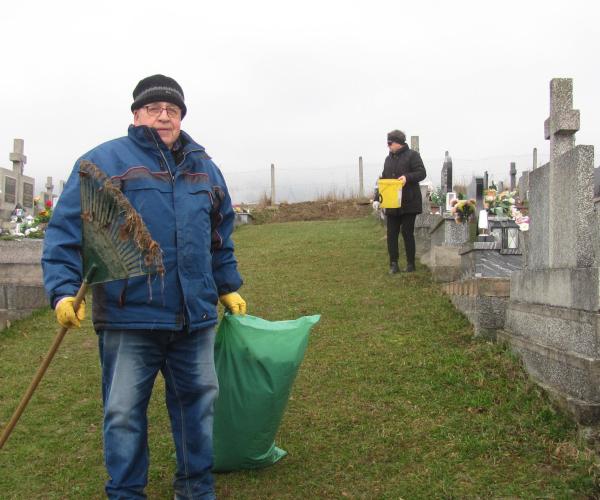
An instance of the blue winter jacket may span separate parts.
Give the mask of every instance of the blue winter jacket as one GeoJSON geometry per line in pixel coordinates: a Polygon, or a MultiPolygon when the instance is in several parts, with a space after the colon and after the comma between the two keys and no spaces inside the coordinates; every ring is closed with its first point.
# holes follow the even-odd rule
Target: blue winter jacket
{"type": "Polygon", "coordinates": [[[238,290],[243,283],[237,269],[231,237],[234,221],[234,214],[226,185],[221,173],[202,147],[182,130],[180,138],[182,150],[176,156],[166,147],[155,130],[145,126],[129,126],[128,136],[107,142],[93,149],[78,160],[61,195],[46,232],[42,262],[46,292],[53,307],[61,297],[75,295],[82,281],[79,161],[88,159],[103,170],[122,191],[141,216],[152,236],[162,249],[165,269],[164,279],[151,278],[151,294],[147,277],[143,276],[93,285],[93,318],[95,329],[145,329],[176,330],[205,328],[216,323],[218,296],[238,290]]]}

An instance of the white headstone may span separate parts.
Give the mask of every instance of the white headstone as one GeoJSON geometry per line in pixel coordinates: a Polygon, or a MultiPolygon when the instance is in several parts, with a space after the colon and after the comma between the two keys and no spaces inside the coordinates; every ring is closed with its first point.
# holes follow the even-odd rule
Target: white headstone
{"type": "Polygon", "coordinates": [[[453,200],[457,198],[457,194],[454,192],[449,192],[447,193],[446,194],[446,211],[450,211],[452,207],[451,203],[452,201],[453,200]]]}

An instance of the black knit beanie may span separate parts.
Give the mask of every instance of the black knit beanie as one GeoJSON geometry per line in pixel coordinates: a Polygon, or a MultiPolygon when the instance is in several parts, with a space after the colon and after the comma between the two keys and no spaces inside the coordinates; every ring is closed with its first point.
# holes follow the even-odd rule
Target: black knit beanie
{"type": "Polygon", "coordinates": [[[134,102],[131,106],[131,110],[134,111],[149,103],[156,102],[168,102],[176,105],[180,107],[182,111],[182,119],[187,111],[184,101],[184,94],[182,88],[174,79],[160,74],[156,74],[143,79],[138,83],[133,91],[134,102]]]}
{"type": "Polygon", "coordinates": [[[406,142],[406,135],[401,131],[396,129],[388,133],[387,138],[387,140],[391,142],[395,142],[399,144],[405,144],[406,142]]]}

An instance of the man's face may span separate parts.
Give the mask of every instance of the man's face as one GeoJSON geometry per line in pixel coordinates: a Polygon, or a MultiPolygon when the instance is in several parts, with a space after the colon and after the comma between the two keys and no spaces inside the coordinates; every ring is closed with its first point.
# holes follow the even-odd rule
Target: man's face
{"type": "Polygon", "coordinates": [[[395,153],[396,153],[403,148],[403,145],[396,142],[390,141],[388,141],[388,145],[390,152],[395,153]]]}
{"type": "Polygon", "coordinates": [[[165,102],[155,102],[144,106],[134,111],[134,126],[148,126],[156,129],[162,140],[170,150],[180,135],[181,117],[181,109],[177,106],[171,103],[165,102]]]}

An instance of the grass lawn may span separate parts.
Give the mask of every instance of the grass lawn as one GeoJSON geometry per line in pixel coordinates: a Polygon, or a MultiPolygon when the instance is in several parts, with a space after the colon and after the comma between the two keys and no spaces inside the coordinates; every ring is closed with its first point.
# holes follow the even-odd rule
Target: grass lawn
{"type": "MultiPolygon", "coordinates": [[[[575,425],[551,406],[543,393],[525,378],[519,363],[499,345],[472,339],[472,327],[441,292],[424,267],[409,275],[388,276],[384,229],[372,218],[301,222],[240,227],[235,234],[237,253],[245,283],[242,292],[251,314],[276,321],[320,312],[322,320],[313,331],[276,443],[290,453],[279,464],[263,470],[216,475],[218,498],[247,499],[376,498],[589,498],[600,494],[596,486],[597,469],[591,453],[578,443],[575,425]]],[[[95,337],[89,319],[82,330],[70,333],[0,456],[0,498],[102,498],[105,478],[101,449],[101,415],[99,367],[95,337]]],[[[42,311],[0,333],[0,426],[6,423],[51,342],[56,327],[51,311],[42,311]]],[[[174,454],[163,396],[163,382],[159,378],[149,413],[151,458],[148,498],[171,499],[174,454]]]]}

